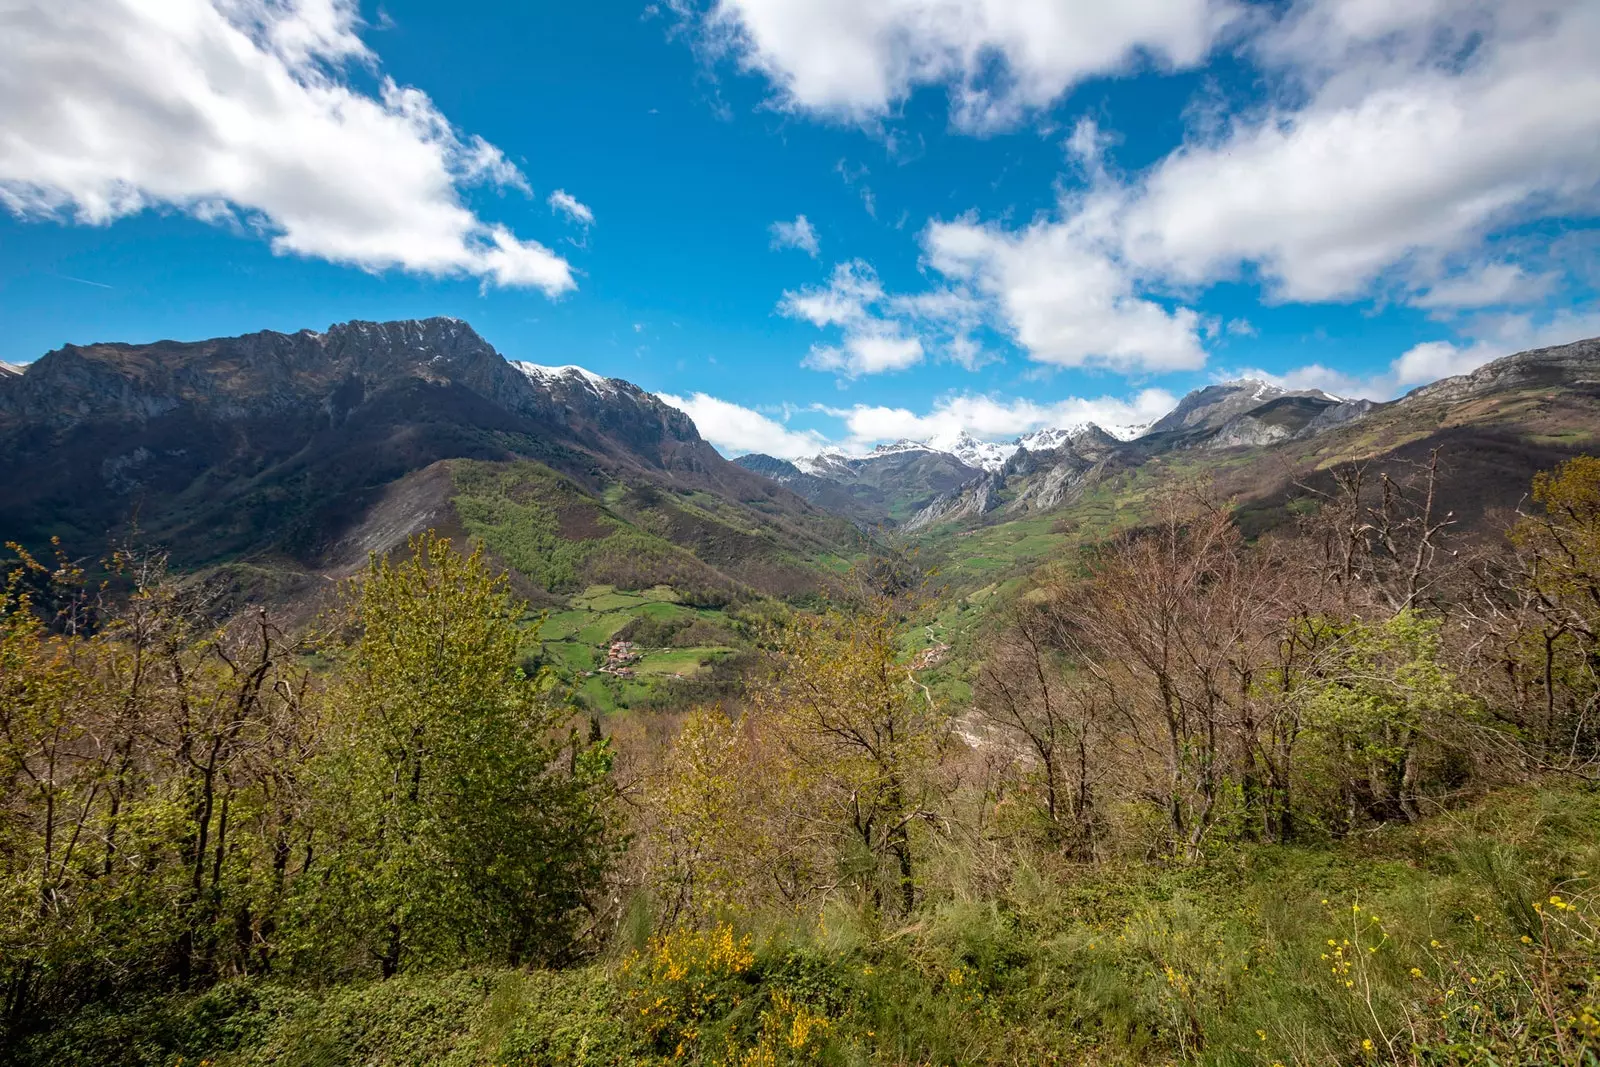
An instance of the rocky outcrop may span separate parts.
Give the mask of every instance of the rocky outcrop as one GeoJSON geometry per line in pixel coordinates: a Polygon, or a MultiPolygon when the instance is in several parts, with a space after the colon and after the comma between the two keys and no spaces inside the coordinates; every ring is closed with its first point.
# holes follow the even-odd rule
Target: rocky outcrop
{"type": "Polygon", "coordinates": [[[1567,387],[1600,384],[1600,338],[1590,338],[1565,345],[1527,351],[1493,361],[1467,374],[1446,378],[1414,390],[1396,402],[1403,405],[1427,401],[1458,401],[1484,393],[1547,386],[1567,387]]]}
{"type": "Polygon", "coordinates": [[[1004,471],[982,474],[956,490],[940,495],[904,523],[905,531],[912,532],[958,520],[981,518],[998,504],[1000,490],[1005,487],[1006,479],[1004,471]]]}
{"type": "Polygon", "coordinates": [[[1384,405],[1365,398],[1344,401],[1323,409],[1294,435],[1297,439],[1306,439],[1362,418],[1384,405]]]}

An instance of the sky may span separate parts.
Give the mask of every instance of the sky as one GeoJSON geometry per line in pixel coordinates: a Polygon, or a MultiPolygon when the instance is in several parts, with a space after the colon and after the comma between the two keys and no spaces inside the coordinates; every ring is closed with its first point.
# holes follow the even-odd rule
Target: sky
{"type": "Polygon", "coordinates": [[[67,342],[180,340],[442,314],[466,319],[507,358],[582,367],[634,382],[682,408],[726,455],[756,450],[790,458],[963,431],[994,441],[1051,425],[1149,423],[1189,389],[1242,376],[1380,399],[1511,352],[1600,334],[1600,3],[1589,0],[687,0],[458,0],[0,0],[0,360],[23,364],[67,342]]]}

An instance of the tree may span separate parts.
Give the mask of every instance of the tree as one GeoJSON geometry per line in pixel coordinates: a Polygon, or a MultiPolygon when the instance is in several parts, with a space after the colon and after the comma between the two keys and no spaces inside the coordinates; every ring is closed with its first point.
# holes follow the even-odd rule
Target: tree
{"type": "Polygon", "coordinates": [[[776,675],[757,695],[754,712],[784,747],[797,785],[781,795],[800,798],[793,831],[832,848],[840,866],[839,883],[858,886],[876,906],[885,904],[884,882],[893,888],[890,897],[906,913],[916,902],[916,871],[912,824],[932,817],[930,771],[940,758],[946,735],[927,694],[900,659],[896,640],[900,615],[893,600],[875,595],[856,611],[831,610],[795,617],[783,640],[776,675]]]}
{"type": "Polygon", "coordinates": [[[1531,496],[1541,510],[1521,515],[1509,533],[1514,555],[1502,565],[1485,569],[1479,622],[1486,627],[1499,669],[1492,675],[1509,683],[1501,695],[1536,764],[1594,777],[1600,767],[1600,458],[1583,456],[1535,477],[1531,496]]]}
{"type": "Polygon", "coordinates": [[[1349,829],[1360,813],[1379,821],[1396,818],[1414,822],[1420,815],[1418,804],[1424,785],[1424,746],[1431,742],[1435,753],[1448,748],[1472,712],[1471,702],[1461,691],[1452,672],[1440,660],[1440,625],[1437,619],[1406,609],[1379,623],[1351,622],[1340,626],[1336,650],[1314,684],[1303,687],[1305,728],[1321,743],[1316,777],[1334,784],[1343,810],[1343,827],[1349,829]]]}
{"type": "Polygon", "coordinates": [[[430,532],[411,541],[406,560],[374,559],[354,591],[350,620],[356,632],[335,698],[334,751],[323,768],[325,834],[332,837],[329,876],[338,891],[306,900],[317,933],[374,957],[385,978],[413,963],[475,960],[559,960],[573,953],[577,917],[601,882],[613,844],[604,810],[611,757],[606,741],[583,743],[567,728],[569,712],[517,668],[520,612],[478,549],[466,556],[430,532]]]}
{"type": "Polygon", "coordinates": [[[202,582],[185,586],[168,577],[161,555],[117,553],[108,565],[130,587],[118,603],[84,585],[82,571],[61,562],[51,571],[17,548],[18,564],[0,601],[0,872],[5,890],[0,925],[0,980],[11,1017],[139,985],[190,987],[222,976],[269,968],[288,853],[302,833],[294,818],[304,799],[295,777],[316,740],[308,715],[307,672],[294,660],[300,650],[260,610],[218,623],[213,599],[202,582]],[[47,586],[40,610],[28,590],[47,586]],[[262,877],[270,853],[276,877],[262,877]]]}
{"type": "Polygon", "coordinates": [[[1035,778],[1042,789],[1043,813],[1065,853],[1076,858],[1092,859],[1100,826],[1098,788],[1108,773],[1106,739],[1126,727],[1129,715],[1116,686],[1106,684],[1106,677],[1071,661],[1066,652],[1071,645],[1072,620],[1060,615],[1061,599],[1045,598],[1020,606],[991,649],[979,673],[974,702],[983,717],[1024,746],[1027,759],[1036,765],[1035,778]]]}
{"type": "Polygon", "coordinates": [[[1055,593],[1058,614],[1065,622],[1060,639],[1073,663],[1099,681],[1109,703],[1118,707],[1128,746],[1139,755],[1137,793],[1163,810],[1173,850],[1191,860],[1199,857],[1206,837],[1221,814],[1231,783],[1238,786],[1248,810],[1258,803],[1260,732],[1256,703],[1261,677],[1277,643],[1276,611],[1286,576],[1268,557],[1248,555],[1228,511],[1210,504],[1175,497],[1164,502],[1154,523],[1116,538],[1091,560],[1088,581],[1067,583],[1055,593]]]}

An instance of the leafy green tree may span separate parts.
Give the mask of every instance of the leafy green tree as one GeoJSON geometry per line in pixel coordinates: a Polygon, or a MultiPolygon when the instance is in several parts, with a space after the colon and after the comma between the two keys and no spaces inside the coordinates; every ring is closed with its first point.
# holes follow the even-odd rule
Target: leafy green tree
{"type": "Polygon", "coordinates": [[[333,838],[329,869],[304,901],[317,939],[375,959],[386,978],[404,966],[477,960],[554,961],[572,954],[578,915],[601,882],[613,843],[605,817],[611,757],[606,741],[580,743],[568,726],[569,711],[517,667],[519,646],[527,640],[503,575],[493,575],[480,548],[466,556],[432,532],[412,540],[408,559],[373,558],[353,597],[351,620],[356,633],[335,699],[333,751],[323,770],[323,815],[333,838]]]}
{"type": "Polygon", "coordinates": [[[1404,609],[1380,623],[1350,622],[1340,629],[1338,651],[1317,683],[1306,687],[1305,729],[1320,743],[1320,757],[1307,770],[1314,776],[1337,785],[1342,810],[1335,820],[1347,828],[1362,814],[1375,819],[1400,818],[1411,822],[1420,816],[1417,804],[1427,787],[1426,768],[1456,744],[1473,716],[1472,702],[1461,690],[1456,677],[1441,661],[1440,621],[1410,609],[1404,609]]]}

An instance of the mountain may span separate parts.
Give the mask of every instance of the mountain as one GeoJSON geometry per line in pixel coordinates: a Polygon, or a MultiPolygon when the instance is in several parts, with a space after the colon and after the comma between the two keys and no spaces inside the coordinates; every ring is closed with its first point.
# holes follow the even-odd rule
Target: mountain
{"type": "Polygon", "coordinates": [[[1266,508],[1283,505],[1299,472],[1317,472],[1339,462],[1386,458],[1416,462],[1437,446],[1447,463],[1446,500],[1474,516],[1516,503],[1534,473],[1594,444],[1600,409],[1600,338],[1507,356],[1469,374],[1424,386],[1391,403],[1344,399],[1318,390],[1286,390],[1256,379],[1230,382],[1193,391],[1141,436],[1124,442],[1093,426],[1076,434],[1040,433],[999,466],[936,498],[903,525],[913,533],[953,524],[1002,521],[1072,505],[1104,483],[1130,484],[1181,472],[1184,477],[1224,476],[1230,489],[1266,508]]]}
{"type": "Polygon", "coordinates": [[[1019,442],[1005,443],[980,441],[965,430],[961,430],[935,436],[922,443],[924,447],[951,454],[968,466],[987,471],[998,470],[1017,449],[1019,442]]]}
{"type": "Polygon", "coordinates": [[[1342,399],[1318,390],[1290,391],[1258,379],[1241,379],[1195,390],[1183,397],[1173,410],[1149,427],[1142,436],[1150,437],[1196,430],[1216,430],[1235,417],[1282,398],[1303,398],[1321,403],[1338,404],[1342,399]]]}
{"type": "Polygon", "coordinates": [[[923,441],[903,440],[880,445],[865,455],[852,456],[837,450],[790,462],[756,452],[738,458],[734,462],[798,492],[817,505],[865,525],[896,524],[914,518],[936,502],[972,482],[976,493],[987,479],[1002,472],[1021,450],[1036,453],[1053,451],[1084,434],[1111,442],[1118,440],[1091,422],[1069,427],[1043,429],[1025,434],[1010,442],[981,441],[965,430],[945,432],[923,441]]]}
{"type": "Polygon", "coordinates": [[[54,535],[74,554],[94,556],[136,526],[138,540],[163,546],[181,569],[225,567],[277,589],[296,589],[315,576],[341,574],[425,527],[476,534],[512,566],[524,590],[547,595],[606,581],[636,589],[663,581],[732,596],[743,590],[785,595],[825,585],[823,561],[860,550],[862,538],[848,523],[718,455],[684,414],[632,385],[575,368],[508,362],[463,321],[435,318],[417,321],[344,323],[321,332],[261,333],[189,343],[67,345],[0,379],[0,537],[38,548],[54,535]]]}
{"type": "Polygon", "coordinates": [[[957,489],[936,498],[904,524],[907,533],[955,521],[977,519],[1001,507],[1011,511],[1052,509],[1072,500],[1125,449],[1125,444],[1091,423],[1076,431],[1044,431],[1029,436],[1031,446],[1019,444],[1000,467],[988,472],[957,489]]]}
{"type": "Polygon", "coordinates": [[[924,508],[935,498],[982,474],[982,468],[964,461],[956,455],[915,442],[905,441],[882,445],[866,455],[853,457],[838,453],[825,453],[793,463],[757,453],[741,456],[733,462],[743,468],[764,475],[795,491],[811,502],[864,525],[896,524],[924,508]]]}

